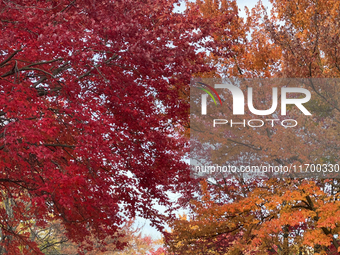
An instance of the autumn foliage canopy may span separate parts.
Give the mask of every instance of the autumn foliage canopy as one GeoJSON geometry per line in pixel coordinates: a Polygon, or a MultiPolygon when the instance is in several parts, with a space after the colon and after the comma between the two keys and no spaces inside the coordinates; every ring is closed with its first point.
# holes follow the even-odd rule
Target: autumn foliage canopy
{"type": "MultiPolygon", "coordinates": [[[[87,236],[94,235],[99,241],[117,233],[125,220],[139,215],[150,220],[160,228],[162,215],[152,206],[157,203],[167,206],[172,205],[167,192],[176,191],[181,183],[188,181],[189,177],[186,164],[181,160],[187,148],[187,141],[180,135],[183,130],[183,121],[188,115],[188,104],[183,96],[192,73],[205,71],[209,69],[203,58],[204,53],[197,52],[198,45],[213,49],[212,41],[203,41],[212,25],[194,12],[180,14],[172,12],[176,1],[163,0],[123,1],[67,1],[47,1],[0,1],[0,106],[0,186],[0,251],[9,254],[40,254],[31,231],[33,227],[45,228],[47,223],[58,220],[65,229],[67,238],[82,244],[87,236]]],[[[125,246],[118,237],[115,245],[119,248],[125,246]]],[[[83,250],[88,248],[85,241],[83,250]]]]}
{"type": "MultiPolygon", "coordinates": [[[[216,176],[201,181],[200,187],[190,201],[188,214],[170,222],[172,230],[165,239],[171,254],[340,254],[339,184],[339,178],[275,178],[271,179],[259,178],[248,179],[241,176],[216,176]]],[[[315,78],[321,81],[326,78],[339,78],[340,70],[339,40],[340,36],[339,1],[308,0],[298,1],[272,0],[271,13],[259,2],[254,9],[249,10],[245,19],[236,16],[229,24],[219,24],[235,31],[231,48],[232,58],[222,58],[213,54],[209,56],[210,61],[218,65],[221,71],[219,76],[245,78],[315,78]]],[[[291,108],[288,115],[303,124],[293,131],[275,127],[268,127],[261,129],[224,127],[224,132],[211,132],[211,137],[226,139],[224,154],[213,154],[218,163],[230,162],[238,155],[251,155],[249,164],[259,164],[265,162],[284,165],[295,164],[339,164],[339,80],[335,86],[320,86],[313,83],[305,85],[313,94],[312,100],[305,106],[313,112],[313,118],[308,118],[291,108]]],[[[238,7],[235,1],[208,1],[198,1],[202,15],[207,17],[222,16],[238,7]]],[[[215,38],[222,40],[229,37],[223,34],[213,33],[215,38]]],[[[270,96],[256,94],[264,102],[269,101],[270,96]]],[[[266,90],[270,91],[271,87],[267,85],[266,90]]]]}
{"type": "MultiPolygon", "coordinates": [[[[189,151],[189,85],[191,77],[282,78],[340,78],[340,3],[335,0],[272,0],[271,14],[260,2],[242,19],[235,0],[207,0],[187,1],[185,12],[174,12],[175,0],[66,0],[54,1],[2,0],[0,6],[0,254],[43,254],[55,247],[52,241],[65,242],[69,245],[58,251],[99,254],[107,249],[120,250],[137,238],[123,227],[137,216],[149,219],[160,231],[166,222],[172,230],[164,233],[164,246],[153,254],[183,254],[340,254],[339,179],[287,178],[265,179],[223,178],[192,179],[186,159],[189,151]],[[169,196],[174,193],[183,195],[177,202],[188,209],[186,215],[174,219],[174,202],[169,196]],[[157,204],[169,209],[164,213],[156,208],[157,204]],[[124,238],[130,234],[131,240],[124,238]]],[[[288,113],[304,125],[293,132],[275,127],[258,130],[248,129],[227,129],[221,134],[230,136],[223,155],[214,155],[222,163],[229,162],[240,154],[257,155],[249,158],[285,165],[310,163],[339,164],[339,129],[340,107],[338,87],[316,86],[307,87],[315,94],[306,107],[313,113],[312,121],[291,108],[288,113]]],[[[140,236],[139,246],[146,249],[153,242],[140,236]]],[[[269,100],[266,94],[258,93],[259,101],[269,100]]]]}

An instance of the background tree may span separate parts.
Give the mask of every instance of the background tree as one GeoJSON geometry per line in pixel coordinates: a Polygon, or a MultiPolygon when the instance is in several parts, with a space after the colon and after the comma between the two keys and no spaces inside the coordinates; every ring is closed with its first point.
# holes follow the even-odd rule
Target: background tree
{"type": "MultiPolygon", "coordinates": [[[[339,180],[335,178],[323,179],[301,178],[251,179],[236,176],[232,179],[213,176],[202,187],[201,192],[196,195],[191,203],[192,210],[187,218],[175,220],[171,224],[173,231],[167,242],[170,251],[179,254],[184,250],[199,254],[285,254],[339,254],[339,227],[338,208],[339,180]],[[216,237],[221,237],[227,242],[232,234],[233,242],[221,246],[216,237]]],[[[339,14],[339,3],[314,0],[296,1],[273,0],[272,16],[267,15],[261,2],[249,13],[246,20],[237,19],[233,21],[241,32],[239,42],[233,46],[233,57],[226,59],[213,56],[212,60],[222,67],[220,76],[246,78],[338,78],[339,14]]],[[[217,137],[216,133],[211,136],[216,142],[228,139],[227,148],[223,153],[214,155],[220,165],[230,162],[242,152],[256,155],[250,163],[256,165],[260,162],[285,165],[292,164],[317,163],[321,164],[338,163],[339,131],[337,124],[339,120],[338,101],[339,86],[337,82],[324,82],[320,81],[303,84],[313,93],[312,99],[307,106],[313,115],[312,120],[306,118],[293,109],[289,109],[289,115],[304,125],[296,133],[278,128],[269,128],[261,130],[223,128],[217,137]]],[[[227,15],[225,5],[234,5],[233,1],[198,1],[202,14],[208,17],[227,15]]],[[[270,96],[258,93],[255,98],[270,102],[270,96]]],[[[215,38],[223,38],[223,34],[215,34],[215,38]]],[[[257,91],[262,91],[256,86],[257,91]]]]}
{"type": "MultiPolygon", "coordinates": [[[[120,232],[116,233],[115,237],[106,237],[103,244],[99,242],[94,236],[89,237],[89,242],[93,243],[94,249],[86,252],[86,254],[93,255],[144,255],[149,254],[154,251],[157,245],[157,242],[153,240],[150,236],[142,234],[142,227],[138,227],[134,226],[136,220],[128,220],[122,228],[120,232]],[[127,244],[123,250],[116,249],[119,248],[115,245],[116,239],[118,239],[122,242],[127,244]]],[[[78,250],[82,248],[82,244],[78,244],[71,241],[67,241],[69,242],[64,242],[56,247],[57,253],[53,252],[50,254],[63,254],[74,255],[78,254],[78,250]]]]}

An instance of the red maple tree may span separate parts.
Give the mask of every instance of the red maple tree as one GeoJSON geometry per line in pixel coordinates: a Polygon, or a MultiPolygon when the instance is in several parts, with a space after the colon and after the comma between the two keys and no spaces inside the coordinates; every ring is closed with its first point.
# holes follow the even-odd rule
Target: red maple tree
{"type": "MultiPolygon", "coordinates": [[[[175,191],[177,186],[189,180],[187,166],[182,160],[187,148],[186,139],[177,133],[188,114],[188,101],[181,95],[188,90],[187,85],[192,74],[209,70],[203,59],[203,53],[198,53],[197,47],[211,31],[212,21],[208,22],[193,11],[181,14],[172,12],[176,1],[162,0],[115,1],[73,0],[47,1],[5,0],[0,2],[1,45],[0,56],[0,183],[1,187],[0,202],[0,253],[15,254],[40,254],[37,246],[30,237],[30,228],[32,224],[43,227],[49,220],[61,220],[67,232],[67,236],[75,242],[82,243],[87,235],[95,235],[100,241],[118,231],[124,219],[133,217],[137,214],[150,219],[159,227],[163,216],[153,206],[155,202],[168,206],[172,204],[166,191],[175,191]]],[[[213,46],[211,40],[205,40],[208,48],[213,46]]],[[[124,245],[117,243],[117,248],[124,245]]]]}

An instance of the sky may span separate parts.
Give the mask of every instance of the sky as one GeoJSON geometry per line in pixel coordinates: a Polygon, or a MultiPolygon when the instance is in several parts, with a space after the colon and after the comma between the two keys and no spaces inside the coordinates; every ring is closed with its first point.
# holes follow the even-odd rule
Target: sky
{"type": "MultiPolygon", "coordinates": [[[[239,14],[241,17],[245,17],[245,13],[244,8],[246,5],[249,9],[249,10],[255,6],[258,1],[256,0],[237,0],[237,5],[238,3],[239,9],[240,9],[239,14]]],[[[270,4],[269,0],[262,0],[263,5],[268,8],[268,12],[270,9],[271,4],[270,4]]]]}
{"type": "MultiPolygon", "coordinates": [[[[250,9],[254,7],[258,1],[259,0],[237,0],[237,4],[238,4],[240,11],[239,9],[239,14],[241,17],[245,17],[245,13],[244,8],[246,6],[250,9]]],[[[183,0],[182,3],[180,7],[175,6],[175,12],[181,12],[185,10],[185,5],[183,0]]],[[[271,5],[269,0],[262,0],[263,5],[267,7],[268,7],[269,10],[271,5]]]]}
{"type": "MultiPolygon", "coordinates": [[[[139,227],[142,228],[142,234],[151,236],[154,239],[159,239],[162,237],[160,232],[159,232],[153,227],[151,227],[150,222],[151,221],[147,220],[137,217],[135,223],[135,227],[139,227]]],[[[244,8],[246,5],[249,9],[250,10],[255,6],[258,1],[256,0],[237,0],[237,1],[239,8],[239,14],[241,17],[245,17],[245,13],[244,8]]],[[[180,7],[176,6],[174,11],[177,12],[181,12],[185,10],[185,5],[183,1],[180,7]]],[[[268,12],[270,11],[270,7],[271,5],[269,1],[270,0],[262,0],[263,5],[267,7],[268,7],[268,12]]],[[[172,198],[172,199],[176,199],[176,195],[174,194],[172,198]]],[[[159,210],[161,211],[165,210],[161,207],[159,207],[159,210]]],[[[181,214],[185,211],[181,211],[180,214],[181,214]]]]}

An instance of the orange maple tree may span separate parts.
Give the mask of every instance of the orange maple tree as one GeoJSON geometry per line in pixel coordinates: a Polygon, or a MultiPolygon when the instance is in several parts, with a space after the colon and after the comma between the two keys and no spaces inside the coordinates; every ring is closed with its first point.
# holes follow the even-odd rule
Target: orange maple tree
{"type": "MultiPolygon", "coordinates": [[[[247,179],[235,175],[226,177],[214,176],[201,183],[200,188],[190,203],[190,212],[188,216],[171,222],[172,231],[166,239],[169,250],[175,254],[336,254],[340,253],[339,179],[335,178],[322,179],[302,178],[247,179]]],[[[240,18],[234,19],[234,26],[240,31],[232,48],[233,58],[224,59],[212,54],[210,60],[221,67],[220,77],[254,78],[338,78],[340,73],[339,50],[340,30],[339,1],[306,0],[298,1],[273,0],[271,15],[267,14],[261,2],[248,13],[248,17],[244,20],[240,18]]],[[[312,94],[312,100],[305,106],[314,114],[310,120],[291,108],[288,113],[304,125],[297,131],[288,131],[280,127],[260,130],[222,128],[233,135],[228,142],[223,153],[214,155],[214,159],[221,165],[237,157],[241,152],[255,155],[250,163],[259,163],[263,161],[285,165],[290,164],[335,164],[339,162],[339,84],[321,83],[305,83],[312,94]]],[[[236,3],[232,1],[198,1],[203,16],[223,16],[230,13],[230,5],[234,11],[236,3]]],[[[213,133],[210,138],[218,142],[226,138],[213,133]]],[[[223,40],[224,34],[215,34],[216,38],[223,40]]],[[[262,101],[269,98],[262,94],[262,101]]],[[[233,29],[226,24],[226,29],[233,29]]],[[[258,99],[262,93],[257,93],[258,99]]]]}

